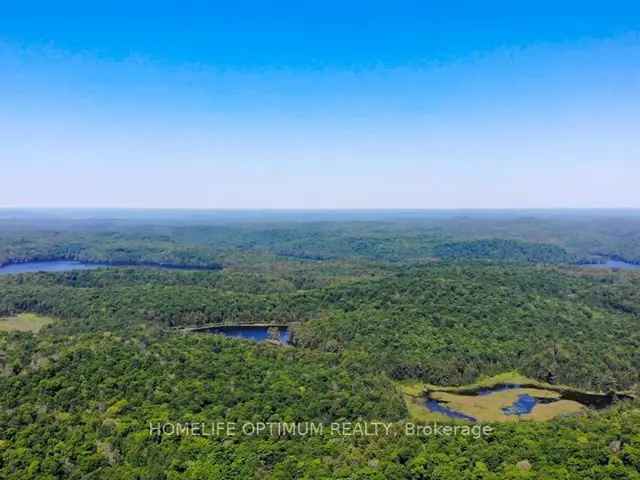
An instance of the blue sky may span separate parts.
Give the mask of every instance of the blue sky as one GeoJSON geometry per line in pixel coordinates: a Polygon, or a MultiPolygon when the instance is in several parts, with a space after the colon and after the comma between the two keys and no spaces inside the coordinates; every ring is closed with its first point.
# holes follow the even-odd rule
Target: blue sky
{"type": "Polygon", "coordinates": [[[99,8],[79,2],[24,2],[3,7],[0,23],[0,206],[243,208],[475,208],[640,207],[637,185],[640,175],[640,6],[635,2],[528,2],[457,2],[325,2],[111,2],[99,8]]]}

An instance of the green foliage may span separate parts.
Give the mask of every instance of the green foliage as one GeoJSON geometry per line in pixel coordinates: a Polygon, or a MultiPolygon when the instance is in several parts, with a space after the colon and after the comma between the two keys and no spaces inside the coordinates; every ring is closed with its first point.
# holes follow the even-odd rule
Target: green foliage
{"type": "Polygon", "coordinates": [[[601,390],[628,388],[640,381],[640,335],[637,326],[640,301],[635,293],[639,275],[618,275],[616,282],[603,282],[600,276],[591,277],[547,268],[521,266],[465,266],[455,264],[408,268],[401,273],[388,272],[386,276],[342,282],[305,290],[292,290],[267,276],[261,286],[259,274],[138,270],[134,269],[26,275],[1,279],[0,316],[30,311],[69,319],[51,328],[68,333],[130,327],[144,321],[164,328],[215,323],[294,323],[297,346],[331,352],[368,352],[367,365],[396,379],[415,378],[434,384],[466,384],[482,376],[515,369],[543,381],[551,371],[561,383],[601,390]]]}
{"type": "Polygon", "coordinates": [[[390,263],[423,263],[441,255],[448,259],[484,259],[537,262],[571,262],[605,256],[614,256],[624,260],[640,262],[640,218],[633,212],[590,213],[560,212],[501,212],[469,214],[416,212],[412,215],[389,216],[383,221],[360,221],[333,219],[315,222],[282,220],[270,222],[232,222],[216,219],[215,215],[197,222],[184,220],[162,221],[147,219],[99,220],[73,220],[62,216],[53,221],[49,218],[0,219],[0,265],[12,261],[59,258],[122,264],[156,264],[216,268],[222,264],[226,266],[261,263],[267,268],[266,258],[284,258],[310,261],[345,260],[356,259],[390,263]]]}
{"type": "Polygon", "coordinates": [[[25,332],[0,333],[0,478],[15,479],[412,479],[467,480],[538,479],[543,480],[640,479],[640,403],[621,403],[611,409],[550,422],[497,424],[494,435],[485,438],[408,436],[401,433],[409,414],[392,380],[405,378],[453,386],[512,369],[543,381],[551,371],[560,383],[597,390],[634,389],[640,382],[640,274],[597,272],[539,264],[567,263],[601,253],[639,260],[638,224],[636,218],[519,218],[498,216],[490,219],[448,218],[376,222],[145,224],[126,221],[21,223],[4,220],[0,232],[0,261],[65,258],[114,263],[148,263],[225,269],[192,271],[149,268],[123,268],[0,277],[0,316],[29,312],[51,315],[57,320],[37,334],[25,332]],[[156,437],[149,435],[148,422],[242,422],[247,421],[320,422],[378,420],[391,423],[396,434],[365,437],[312,436],[156,437]],[[283,347],[202,334],[183,334],[173,327],[224,322],[292,323],[295,347],[283,347]]]}
{"type": "Polygon", "coordinates": [[[297,328],[298,345],[330,351],[367,350],[371,365],[384,370],[395,379],[419,378],[429,383],[442,384],[463,384],[473,382],[480,375],[491,375],[515,368],[529,376],[544,380],[549,372],[556,374],[559,382],[602,390],[630,387],[640,381],[640,334],[637,328],[639,317],[601,303],[602,287],[598,282],[548,269],[525,267],[438,266],[415,269],[374,282],[354,284],[327,292],[325,299],[333,307],[319,318],[297,328]]]}
{"type": "Polygon", "coordinates": [[[434,252],[437,257],[448,260],[483,260],[509,262],[532,263],[568,263],[575,262],[576,258],[569,255],[564,249],[553,245],[533,243],[511,240],[495,239],[491,240],[479,240],[463,242],[447,243],[439,245],[435,248],[434,252]]]}
{"type": "Polygon", "coordinates": [[[91,473],[94,478],[195,478],[340,478],[421,479],[534,478],[539,479],[636,478],[640,445],[640,405],[631,404],[605,412],[548,423],[498,424],[492,436],[478,439],[463,437],[415,437],[403,435],[364,437],[337,437],[326,435],[307,437],[156,437],[149,435],[148,422],[185,421],[318,421],[380,419],[395,423],[394,432],[402,432],[402,424],[396,421],[404,414],[399,398],[387,379],[361,370],[351,371],[337,355],[230,340],[216,336],[186,336],[137,331],[122,337],[104,332],[74,336],[15,334],[2,337],[2,347],[17,366],[16,372],[0,377],[0,479],[80,478],[91,473]],[[525,458],[532,466],[530,473],[522,472],[516,465],[525,458]],[[611,450],[612,441],[621,442],[618,454],[611,450]]]}
{"type": "MultiPolygon", "coordinates": [[[[239,422],[260,421],[283,422],[328,422],[339,419],[378,419],[399,420],[404,414],[403,402],[387,378],[362,371],[347,371],[335,355],[231,340],[218,336],[133,332],[121,337],[106,332],[70,337],[44,334],[36,338],[27,334],[0,337],[0,344],[14,370],[0,378],[0,437],[1,444],[0,477],[41,478],[45,475],[75,477],[112,463],[149,466],[148,462],[162,462],[164,472],[181,464],[180,456],[158,455],[156,442],[149,435],[149,422],[239,422]]],[[[207,449],[220,446],[203,444],[202,451],[191,451],[189,455],[206,456],[207,449]]],[[[242,466],[242,472],[252,468],[250,464],[242,466]]],[[[233,448],[241,451],[244,447],[239,445],[233,448]]]]}

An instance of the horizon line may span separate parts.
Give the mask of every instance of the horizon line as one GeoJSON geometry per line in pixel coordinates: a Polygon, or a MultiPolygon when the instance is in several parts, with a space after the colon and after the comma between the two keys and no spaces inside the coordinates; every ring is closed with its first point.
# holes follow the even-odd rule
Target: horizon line
{"type": "Polygon", "coordinates": [[[539,211],[576,210],[580,211],[589,210],[640,210],[640,206],[636,207],[623,206],[617,207],[376,207],[360,208],[356,207],[326,208],[314,208],[280,207],[273,208],[257,207],[140,207],[104,206],[0,206],[0,210],[102,210],[170,211],[249,212],[359,212],[391,211],[406,212],[437,211],[539,211]]]}

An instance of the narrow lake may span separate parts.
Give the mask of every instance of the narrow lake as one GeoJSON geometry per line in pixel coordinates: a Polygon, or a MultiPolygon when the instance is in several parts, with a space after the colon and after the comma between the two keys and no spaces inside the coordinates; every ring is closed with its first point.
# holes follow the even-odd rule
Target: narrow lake
{"type": "Polygon", "coordinates": [[[65,260],[53,260],[51,261],[36,261],[10,264],[0,267],[0,275],[8,275],[24,273],[45,272],[63,272],[77,270],[91,270],[99,268],[122,267],[141,267],[156,268],[170,270],[177,270],[212,271],[219,270],[219,268],[208,268],[189,266],[147,263],[119,263],[115,264],[99,263],[88,263],[79,261],[65,260]]]}
{"type": "Polygon", "coordinates": [[[17,263],[0,267],[0,275],[6,275],[37,272],[62,272],[76,270],[86,270],[109,267],[107,264],[92,264],[76,261],[58,260],[60,261],[44,261],[17,263]]]}
{"type": "Polygon", "coordinates": [[[612,269],[633,270],[640,270],[640,265],[626,262],[617,260],[612,260],[610,259],[603,263],[585,264],[581,265],[582,268],[612,269]]]}

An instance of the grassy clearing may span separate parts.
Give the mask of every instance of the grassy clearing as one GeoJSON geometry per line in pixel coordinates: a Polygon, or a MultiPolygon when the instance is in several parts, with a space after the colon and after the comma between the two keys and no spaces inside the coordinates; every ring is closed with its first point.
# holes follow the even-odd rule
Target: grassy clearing
{"type": "Polygon", "coordinates": [[[395,383],[400,391],[404,394],[410,396],[418,397],[423,395],[425,391],[426,384],[422,382],[411,380],[403,380],[395,383]]]}
{"type": "Polygon", "coordinates": [[[577,402],[569,400],[560,400],[556,402],[548,404],[538,404],[530,414],[521,416],[522,419],[526,419],[538,421],[545,421],[550,420],[567,415],[573,415],[583,413],[587,410],[587,407],[577,402]]]}
{"type": "Polygon", "coordinates": [[[46,326],[54,322],[55,321],[51,318],[30,313],[24,313],[11,317],[0,318],[0,332],[4,331],[7,332],[11,331],[32,332],[36,333],[46,326]]]}

